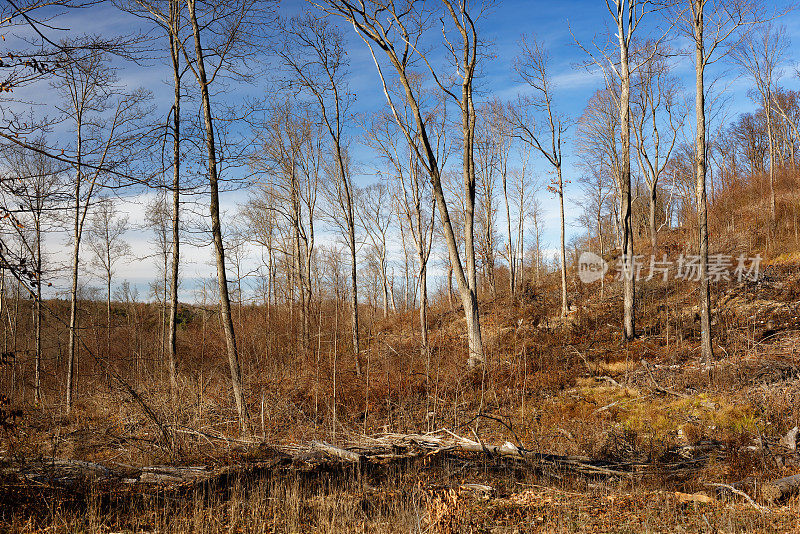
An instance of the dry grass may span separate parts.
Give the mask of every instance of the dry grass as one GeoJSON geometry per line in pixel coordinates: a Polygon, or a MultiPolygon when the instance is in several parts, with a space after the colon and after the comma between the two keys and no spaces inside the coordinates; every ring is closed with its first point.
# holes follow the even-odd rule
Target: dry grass
{"type": "Polygon", "coordinates": [[[762,513],[745,504],[713,498],[687,499],[687,495],[626,482],[600,484],[590,481],[527,477],[522,479],[509,472],[456,471],[453,466],[438,466],[438,472],[421,471],[381,473],[379,478],[365,473],[333,474],[319,473],[312,478],[296,472],[275,474],[267,479],[241,480],[225,488],[208,488],[182,496],[167,493],[131,496],[96,494],[51,506],[35,515],[4,506],[4,532],[164,533],[168,532],[229,533],[233,532],[328,533],[354,532],[397,533],[613,532],[617,533],[666,532],[789,532],[800,528],[798,501],[762,513]],[[468,490],[464,483],[493,483],[498,490],[490,497],[468,490]],[[425,482],[431,476],[448,476],[449,486],[425,482]]]}

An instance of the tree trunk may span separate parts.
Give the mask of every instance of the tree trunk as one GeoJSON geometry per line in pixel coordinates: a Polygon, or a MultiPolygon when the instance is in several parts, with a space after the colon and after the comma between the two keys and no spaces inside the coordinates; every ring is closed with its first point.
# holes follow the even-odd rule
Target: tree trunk
{"type": "Polygon", "coordinates": [[[78,116],[77,155],[77,163],[75,193],[75,217],[73,231],[73,249],[72,253],[70,303],[69,336],[66,387],[66,414],[70,413],[73,402],[73,389],[76,389],[77,344],[78,340],[78,304],[77,300],[79,267],[79,255],[81,234],[80,229],[80,186],[83,178],[81,165],[82,137],[80,115],[78,116]]]}
{"type": "Polygon", "coordinates": [[[355,240],[355,235],[354,222],[352,208],[352,203],[349,203],[349,221],[348,236],[351,259],[351,304],[352,342],[353,351],[355,359],[356,372],[357,376],[362,376],[362,370],[359,341],[359,323],[357,283],[357,248],[355,240]]]}
{"type": "Polygon", "coordinates": [[[453,290],[453,267],[448,258],[447,283],[447,292],[449,308],[452,310],[454,309],[453,290]]]}
{"type": "Polygon", "coordinates": [[[633,237],[631,199],[630,127],[630,81],[628,41],[625,32],[623,13],[620,13],[618,21],[618,33],[620,48],[620,70],[621,77],[620,112],[621,148],[620,190],[621,198],[620,203],[622,223],[622,260],[626,266],[624,277],[623,299],[624,303],[623,336],[624,340],[631,340],[635,335],[635,289],[634,272],[626,270],[632,267],[633,253],[633,237]]]}
{"type": "Polygon", "coordinates": [[[704,87],[704,72],[705,60],[704,41],[703,0],[691,0],[695,3],[694,24],[696,51],[696,120],[697,124],[696,147],[696,195],[699,231],[700,292],[701,348],[703,359],[707,364],[711,362],[713,357],[713,348],[711,342],[711,325],[710,317],[711,309],[709,281],[707,272],[708,260],[708,237],[706,183],[706,141],[704,87]]]}
{"type": "Polygon", "coordinates": [[[36,227],[36,273],[38,277],[38,282],[36,286],[36,298],[34,306],[35,336],[35,359],[34,382],[34,398],[37,405],[41,403],[41,373],[42,351],[42,341],[41,328],[42,308],[41,304],[42,296],[41,284],[43,279],[42,272],[41,242],[42,238],[40,224],[40,220],[37,216],[36,227]]]}
{"type": "MultiPolygon", "coordinates": [[[[472,85],[471,76],[465,71],[462,86],[462,98],[461,102],[462,116],[463,153],[462,169],[465,195],[465,219],[464,223],[466,274],[467,287],[461,290],[468,330],[468,345],[469,349],[468,366],[473,367],[484,362],[484,353],[480,325],[474,235],[474,214],[476,187],[474,156],[474,137],[476,117],[472,96],[472,85]]],[[[465,43],[465,67],[469,69],[468,51],[465,43]]],[[[444,207],[444,197],[438,198],[437,194],[436,202],[440,207],[444,207]]]]}
{"type": "Polygon", "coordinates": [[[511,297],[513,303],[516,299],[516,254],[513,242],[512,227],[510,217],[510,208],[507,187],[507,177],[504,170],[502,177],[502,183],[505,203],[507,222],[508,248],[509,268],[509,288],[511,297]]]}
{"type": "Polygon", "coordinates": [[[210,204],[211,226],[217,270],[222,324],[225,336],[233,393],[242,432],[248,432],[247,412],[244,398],[240,367],[231,312],[220,219],[217,164],[214,131],[209,89],[205,69],[203,51],[200,40],[200,32],[195,9],[195,0],[187,0],[194,39],[197,62],[197,67],[204,119],[210,190],[210,204]]]}
{"type": "Polygon", "coordinates": [[[567,280],[567,271],[565,245],[565,219],[563,182],[561,166],[556,166],[558,182],[558,191],[560,214],[560,251],[561,273],[561,314],[563,318],[568,314],[567,280]]]}
{"type": "MultiPolygon", "coordinates": [[[[110,346],[112,318],[111,309],[111,292],[112,274],[110,268],[107,273],[106,280],[107,297],[106,300],[106,347],[107,357],[110,356],[110,346]]],[[[108,265],[110,265],[110,257],[106,257],[109,261],[108,265]]]]}
{"type": "Polygon", "coordinates": [[[386,255],[386,245],[384,240],[381,252],[381,276],[383,288],[383,318],[386,319],[388,318],[390,302],[389,301],[389,290],[386,255]]]}
{"type": "Polygon", "coordinates": [[[536,248],[535,261],[535,282],[538,290],[538,288],[540,281],[541,251],[540,244],[539,219],[538,214],[534,214],[534,229],[536,236],[536,240],[535,244],[536,248]]]}
{"type": "Polygon", "coordinates": [[[657,192],[655,184],[650,190],[649,215],[649,222],[651,243],[652,253],[655,254],[657,247],[657,225],[656,221],[657,201],[657,192]]]}
{"type": "Polygon", "coordinates": [[[769,170],[770,192],[770,221],[771,225],[770,232],[772,232],[776,224],[776,208],[775,183],[775,176],[774,172],[775,162],[775,153],[773,127],[772,121],[771,102],[769,95],[771,90],[768,86],[766,90],[767,96],[765,99],[764,107],[766,118],[770,169],[769,170]]]}
{"type": "MultiPolygon", "coordinates": [[[[601,212],[598,210],[597,223],[597,227],[600,255],[602,259],[605,255],[604,244],[604,240],[602,232],[601,212]]],[[[601,287],[600,296],[602,300],[604,297],[604,287],[605,277],[603,274],[600,279],[601,283],[601,287]]]]}
{"type": "Polygon", "coordinates": [[[427,312],[428,304],[427,281],[427,268],[425,259],[421,257],[420,260],[421,265],[419,277],[420,297],[420,325],[422,349],[425,355],[428,356],[428,335],[427,312]]]}
{"type": "Polygon", "coordinates": [[[174,25],[169,35],[173,70],[174,95],[173,114],[173,163],[172,204],[172,250],[170,279],[170,305],[169,318],[168,361],[171,387],[173,399],[176,399],[178,390],[177,375],[177,322],[178,300],[178,281],[180,254],[180,164],[181,160],[180,147],[180,106],[181,102],[179,58],[179,47],[175,33],[177,29],[177,0],[170,0],[171,21],[174,25]]]}

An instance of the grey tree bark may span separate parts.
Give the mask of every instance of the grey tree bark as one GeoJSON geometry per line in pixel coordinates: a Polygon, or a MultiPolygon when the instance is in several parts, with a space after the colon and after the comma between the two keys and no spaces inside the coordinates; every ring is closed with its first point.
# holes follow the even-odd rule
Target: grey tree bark
{"type": "Polygon", "coordinates": [[[700,279],[700,291],[699,295],[701,326],[701,349],[704,360],[709,364],[713,357],[713,347],[711,341],[711,331],[710,316],[711,312],[710,289],[708,275],[708,233],[707,210],[706,173],[706,142],[704,74],[706,59],[704,48],[704,6],[705,0],[692,0],[692,9],[695,44],[696,94],[695,108],[696,116],[696,139],[695,154],[696,176],[696,196],[699,231],[700,279]]]}
{"type": "Polygon", "coordinates": [[[219,290],[221,319],[224,333],[234,398],[237,409],[240,427],[243,432],[248,432],[248,417],[246,408],[238,353],[232,316],[225,261],[225,254],[221,230],[217,160],[214,125],[208,79],[206,73],[204,51],[201,44],[201,32],[196,13],[196,0],[187,0],[187,4],[194,41],[196,58],[196,75],[201,95],[201,103],[204,120],[204,128],[210,191],[210,205],[211,227],[219,290]]]}
{"type": "Polygon", "coordinates": [[[169,0],[169,30],[170,56],[172,65],[174,94],[172,130],[173,138],[173,154],[172,209],[172,242],[171,265],[169,280],[170,304],[169,312],[168,359],[170,382],[173,398],[177,398],[178,389],[177,370],[177,324],[178,302],[178,283],[180,260],[180,238],[181,148],[181,87],[180,50],[178,30],[180,26],[180,5],[179,0],[169,0]]]}
{"type": "Polygon", "coordinates": [[[614,18],[616,23],[620,57],[619,66],[620,94],[619,103],[621,144],[620,187],[620,214],[622,230],[622,244],[623,262],[627,263],[624,276],[623,299],[624,312],[623,321],[623,338],[630,341],[635,335],[635,282],[631,264],[633,260],[633,232],[632,221],[630,139],[630,66],[629,49],[635,24],[634,17],[637,0],[617,0],[614,18]]]}
{"type": "Polygon", "coordinates": [[[748,28],[762,19],[763,3],[756,0],[742,0],[736,3],[716,2],[709,0],[688,0],[689,4],[688,9],[681,5],[677,20],[685,24],[684,31],[694,45],[696,85],[695,109],[696,117],[695,168],[696,175],[695,192],[699,230],[700,279],[699,297],[701,328],[701,345],[702,357],[708,365],[713,358],[713,352],[711,328],[711,308],[710,287],[708,277],[708,255],[709,245],[706,180],[707,163],[705,83],[704,76],[706,67],[724,42],[729,39],[743,39],[747,33],[739,31],[748,28]]]}

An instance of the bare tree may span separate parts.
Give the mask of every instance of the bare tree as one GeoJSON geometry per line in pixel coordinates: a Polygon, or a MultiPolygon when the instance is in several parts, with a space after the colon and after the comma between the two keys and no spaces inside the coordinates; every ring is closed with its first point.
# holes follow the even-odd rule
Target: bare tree
{"type": "Polygon", "coordinates": [[[266,319],[266,356],[268,360],[272,353],[272,337],[273,333],[270,329],[273,307],[276,303],[277,295],[276,283],[277,273],[277,263],[276,254],[278,253],[277,234],[278,219],[279,213],[274,207],[277,202],[278,194],[269,183],[260,183],[258,189],[252,193],[247,203],[242,209],[242,213],[248,223],[250,239],[262,248],[262,260],[267,271],[262,274],[264,278],[264,304],[266,319]],[[266,251],[267,257],[263,259],[263,251],[266,251]]]}
{"type": "MultiPolygon", "coordinates": [[[[616,203],[619,204],[620,192],[619,188],[620,164],[621,159],[618,139],[619,135],[619,114],[617,104],[618,97],[613,94],[614,88],[606,88],[598,91],[591,97],[578,122],[578,148],[584,160],[593,161],[599,161],[601,165],[600,175],[602,179],[602,171],[606,170],[614,187],[612,195],[616,203]]],[[[621,243],[621,226],[618,217],[618,209],[615,209],[613,219],[615,231],[614,233],[617,243],[621,243]]]]}
{"type": "Polygon", "coordinates": [[[708,250],[709,246],[706,179],[707,163],[706,100],[705,68],[716,60],[716,53],[725,51],[722,47],[727,43],[741,41],[746,35],[741,31],[759,20],[761,3],[756,0],[742,0],[735,2],[724,0],[687,0],[689,6],[679,4],[680,12],[678,16],[684,32],[694,45],[696,88],[695,102],[696,120],[696,138],[694,160],[696,182],[695,186],[698,227],[699,225],[700,287],[701,349],[704,360],[709,364],[713,357],[713,349],[711,341],[711,307],[710,288],[708,276],[708,250]]]}
{"type": "Polygon", "coordinates": [[[568,126],[568,119],[556,110],[553,100],[553,86],[549,55],[543,45],[534,39],[522,39],[522,55],[518,58],[515,68],[522,79],[531,86],[535,93],[529,97],[520,97],[515,105],[510,107],[509,117],[514,127],[516,136],[541,154],[553,168],[556,175],[555,180],[548,189],[558,195],[560,214],[560,252],[561,274],[561,316],[567,316],[568,308],[565,239],[564,186],[562,172],[563,161],[562,146],[568,126]],[[538,112],[542,117],[533,118],[530,111],[538,112]]]}
{"type": "MultiPolygon", "coordinates": [[[[66,166],[42,153],[30,151],[21,147],[12,146],[4,150],[4,155],[10,174],[0,181],[0,194],[2,195],[3,211],[10,214],[15,212],[13,227],[24,245],[26,258],[30,258],[30,270],[32,274],[29,278],[35,298],[34,309],[34,342],[35,346],[34,375],[34,401],[39,404],[42,399],[41,377],[42,373],[42,285],[51,283],[45,281],[45,239],[47,230],[54,228],[58,223],[56,214],[58,210],[66,208],[69,196],[63,176],[66,166]]],[[[24,275],[28,268],[19,269],[19,274],[24,275]]],[[[33,143],[39,146],[45,146],[43,141],[33,143]]],[[[5,277],[5,266],[1,276],[5,277]]]]}
{"type": "Polygon", "coordinates": [[[775,108],[779,114],[782,122],[781,127],[783,131],[783,143],[789,154],[789,163],[792,169],[797,169],[797,153],[800,148],[800,105],[800,92],[794,91],[782,90],[778,89],[773,97],[775,108]]]}
{"type": "Polygon", "coordinates": [[[231,3],[219,0],[201,0],[198,10],[198,0],[186,0],[189,20],[194,47],[194,57],[189,56],[189,46],[180,45],[182,54],[195,77],[200,92],[210,196],[211,231],[216,262],[221,314],[233,390],[241,431],[248,431],[248,418],[234,327],[232,320],[220,216],[219,195],[219,158],[216,135],[218,129],[212,109],[211,87],[225,76],[247,77],[248,63],[241,72],[236,69],[237,64],[245,63],[254,54],[255,46],[261,32],[269,27],[264,15],[269,13],[272,2],[261,2],[254,0],[231,3]]]}
{"type": "Polygon", "coordinates": [[[763,26],[756,31],[750,32],[747,38],[741,39],[737,46],[733,48],[731,56],[733,60],[754,82],[765,115],[769,162],[770,206],[770,217],[771,225],[775,225],[776,210],[775,183],[776,148],[775,123],[776,98],[779,92],[777,82],[781,75],[781,64],[785,61],[789,46],[784,27],[773,27],[771,23],[763,26]]]}
{"type": "Polygon", "coordinates": [[[476,198],[477,215],[476,222],[478,229],[476,240],[478,256],[481,260],[484,281],[489,284],[495,297],[497,293],[495,274],[495,261],[497,236],[496,231],[497,208],[495,195],[496,177],[501,166],[501,157],[500,152],[503,147],[491,133],[488,121],[481,120],[474,140],[476,165],[475,172],[477,193],[476,198]]]}
{"type": "Polygon", "coordinates": [[[181,51],[190,35],[185,29],[187,23],[182,0],[114,0],[120,9],[150,21],[161,29],[168,39],[170,63],[172,68],[173,96],[173,103],[170,109],[166,130],[172,139],[171,165],[172,169],[172,236],[171,269],[169,279],[169,289],[170,297],[168,357],[173,398],[177,392],[177,375],[176,371],[177,347],[178,282],[180,263],[181,201],[181,166],[182,162],[181,143],[181,124],[182,78],[187,69],[181,65],[181,51]]]}
{"type": "MultiPolygon", "coordinates": [[[[525,280],[525,230],[526,220],[529,215],[534,218],[538,217],[536,195],[539,189],[539,182],[531,175],[529,160],[526,152],[521,154],[522,166],[511,174],[516,174],[516,180],[512,183],[514,204],[517,212],[516,244],[509,243],[509,256],[516,265],[514,270],[515,274],[515,284],[524,288],[525,280]]],[[[535,280],[538,284],[539,278],[538,263],[539,259],[538,252],[539,235],[538,230],[538,221],[535,221],[535,235],[537,246],[537,251],[535,257],[535,280]]]]}
{"type": "MultiPolygon", "coordinates": [[[[512,141],[512,132],[505,115],[502,103],[497,100],[490,102],[489,113],[490,122],[489,129],[491,139],[496,148],[498,169],[500,176],[503,194],[507,227],[506,257],[509,267],[509,289],[512,301],[516,299],[517,276],[517,248],[512,230],[511,203],[509,197],[509,164],[512,141]]],[[[520,198],[519,207],[520,207],[517,232],[517,244],[521,243],[524,215],[524,201],[520,198]]],[[[524,170],[519,177],[517,192],[523,197],[526,193],[525,182],[526,178],[524,170]]],[[[523,166],[528,162],[524,161],[523,166]]]]}
{"type": "MultiPolygon", "coordinates": [[[[579,180],[584,197],[578,204],[582,211],[579,219],[585,226],[590,237],[594,229],[598,244],[598,253],[602,258],[606,252],[606,242],[604,238],[604,220],[609,199],[612,191],[608,186],[608,182],[602,175],[604,168],[602,161],[594,161],[589,157],[585,156],[582,162],[585,172],[579,180]]],[[[604,295],[605,277],[601,277],[601,299],[604,295]]]]}
{"type": "Polygon", "coordinates": [[[347,86],[348,64],[342,36],[328,21],[308,15],[300,18],[293,18],[282,30],[290,38],[279,51],[283,64],[291,73],[290,86],[296,87],[313,101],[324,128],[328,132],[335,162],[336,192],[335,198],[340,206],[345,224],[345,235],[350,253],[351,269],[352,346],[358,375],[362,375],[359,335],[356,226],[357,222],[354,210],[354,194],[349,166],[347,161],[345,129],[350,107],[354,97],[347,86]]]}
{"type": "Polygon", "coordinates": [[[70,335],[67,360],[66,411],[70,411],[72,407],[78,344],[78,304],[79,258],[84,226],[94,193],[102,186],[102,179],[108,176],[106,169],[122,164],[124,160],[123,154],[132,154],[131,147],[141,134],[137,122],[142,116],[141,103],[149,96],[141,90],[128,95],[121,94],[115,86],[116,80],[114,72],[109,68],[109,58],[102,49],[92,49],[89,53],[78,57],[71,57],[69,51],[63,62],[63,68],[54,84],[64,100],[59,109],[69,120],[75,136],[74,153],[75,178],[73,196],[71,278],[69,331],[70,335]]]}
{"type": "MultiPolygon", "coordinates": [[[[416,277],[420,303],[420,328],[422,347],[427,359],[428,351],[428,299],[427,284],[428,262],[431,254],[435,215],[434,199],[431,194],[429,182],[424,179],[423,170],[417,160],[416,153],[402,143],[402,134],[391,116],[380,115],[370,124],[368,143],[376,149],[389,166],[389,174],[395,179],[394,200],[394,207],[400,227],[404,244],[408,234],[415,250],[418,271],[416,277]]],[[[444,134],[445,123],[444,110],[440,109],[439,115],[430,117],[431,130],[436,136],[436,150],[441,160],[445,158],[446,146],[444,134]]],[[[405,285],[410,289],[411,284],[408,278],[405,285]]]]}
{"type": "Polygon", "coordinates": [[[649,225],[651,244],[654,254],[657,246],[657,215],[659,180],[663,176],[683,125],[685,111],[680,97],[681,89],[676,78],[671,75],[667,61],[670,51],[655,42],[647,42],[639,52],[646,57],[634,73],[634,89],[632,97],[633,132],[638,165],[649,191],[649,225]]]}
{"type": "Polygon", "coordinates": [[[475,174],[473,151],[476,115],[473,97],[473,85],[481,44],[478,39],[476,23],[482,13],[480,9],[474,10],[469,0],[440,0],[443,8],[442,21],[446,20],[452,31],[445,34],[445,50],[454,63],[447,66],[448,77],[441,76],[427,55],[416,46],[428,30],[428,19],[438,13],[435,8],[426,7],[422,1],[414,0],[403,6],[388,5],[376,0],[363,1],[355,5],[346,0],[327,0],[313,3],[325,12],[342,17],[350,23],[369,48],[377,69],[388,104],[408,144],[431,179],[435,199],[466,317],[469,349],[468,366],[474,366],[484,362],[484,355],[479,316],[474,241],[475,174]],[[441,181],[441,166],[432,147],[421,96],[414,84],[414,65],[421,60],[441,90],[456,102],[460,110],[463,145],[462,154],[462,174],[464,183],[465,215],[465,262],[462,263],[441,181]],[[414,128],[410,128],[389,89],[394,82],[375,53],[375,46],[383,52],[403,91],[414,128]],[[454,69],[460,90],[451,88],[447,81],[454,69]]]}
{"type": "Polygon", "coordinates": [[[107,344],[106,351],[110,350],[110,344],[112,324],[111,300],[112,296],[111,288],[115,265],[124,257],[130,253],[130,245],[124,240],[124,235],[128,230],[128,217],[120,215],[117,209],[116,201],[108,197],[99,198],[93,210],[88,231],[88,243],[93,254],[92,262],[102,273],[106,286],[106,338],[107,344]]]}
{"type": "Polygon", "coordinates": [[[375,183],[364,188],[358,198],[358,208],[361,224],[372,245],[380,279],[382,294],[383,317],[387,319],[390,306],[388,270],[388,257],[387,234],[391,223],[393,219],[389,192],[387,186],[383,183],[375,183]]]}
{"type": "MultiPolygon", "coordinates": [[[[281,214],[292,229],[291,245],[294,273],[300,293],[302,322],[302,350],[307,351],[309,336],[309,309],[312,292],[310,274],[315,238],[315,208],[323,157],[322,134],[312,123],[306,110],[297,108],[288,102],[273,107],[269,119],[258,131],[260,149],[251,157],[251,168],[264,175],[260,200],[251,203],[250,210],[256,221],[269,221],[274,216],[264,212],[268,210],[281,214]],[[264,201],[268,198],[272,201],[268,204],[264,201]]],[[[267,229],[258,223],[262,230],[267,229]]]]}
{"type": "Polygon", "coordinates": [[[159,362],[166,360],[168,371],[170,375],[170,383],[173,393],[177,393],[177,364],[170,356],[167,346],[168,312],[167,306],[169,286],[169,268],[171,251],[173,247],[171,240],[172,236],[170,231],[171,221],[171,215],[166,191],[161,190],[145,205],[145,224],[154,235],[155,252],[152,256],[155,260],[158,276],[151,286],[152,290],[160,311],[160,340],[158,352],[159,362]]]}
{"type": "MultiPolygon", "coordinates": [[[[631,263],[633,259],[633,238],[631,180],[631,76],[649,56],[645,54],[639,59],[639,63],[631,63],[637,57],[633,48],[635,33],[645,17],[655,9],[654,3],[649,0],[606,0],[606,5],[613,22],[616,44],[614,53],[598,46],[596,52],[592,52],[581,46],[592,58],[592,63],[601,69],[606,79],[606,86],[613,89],[607,93],[614,98],[619,116],[620,141],[617,186],[619,197],[619,220],[624,280],[623,286],[623,339],[627,341],[635,337],[635,281],[631,263]]],[[[667,35],[663,33],[661,37],[655,41],[656,45],[667,35]]]]}

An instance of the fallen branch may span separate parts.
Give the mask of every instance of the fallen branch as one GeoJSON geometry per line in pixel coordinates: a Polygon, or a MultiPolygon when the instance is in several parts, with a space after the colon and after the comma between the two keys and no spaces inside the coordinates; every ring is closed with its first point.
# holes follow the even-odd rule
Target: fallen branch
{"type": "Polygon", "coordinates": [[[688,396],[662,387],[655,381],[655,380],[649,366],[648,362],[644,359],[642,359],[641,362],[644,367],[653,386],[655,390],[662,393],[676,396],[680,398],[685,398],[688,396]]]}
{"type": "Polygon", "coordinates": [[[768,508],[758,505],[748,494],[743,491],[738,489],[733,486],[728,484],[718,483],[706,483],[706,486],[725,489],[743,498],[753,507],[763,513],[771,511],[768,508]]]}

